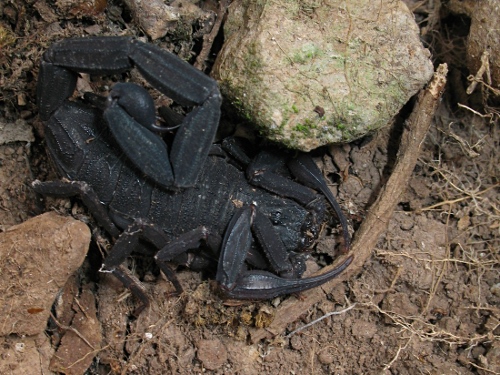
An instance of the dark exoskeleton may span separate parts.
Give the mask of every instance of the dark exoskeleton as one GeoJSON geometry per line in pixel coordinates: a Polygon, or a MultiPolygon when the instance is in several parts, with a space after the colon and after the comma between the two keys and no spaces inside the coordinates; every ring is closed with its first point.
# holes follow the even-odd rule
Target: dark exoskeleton
{"type": "Polygon", "coordinates": [[[220,146],[213,143],[220,115],[221,97],[216,82],[174,55],[155,46],[126,37],[90,37],[64,40],[53,45],[44,55],[41,64],[37,94],[40,116],[45,123],[45,139],[51,157],[64,180],[48,182],[34,181],[33,186],[38,193],[64,197],[79,196],[97,221],[116,240],[101,269],[115,275],[141,299],[143,308],[148,302],[146,295],[121,264],[134,251],[140,251],[139,240],[146,240],[157,249],[155,261],[180,294],[182,288],[169,264],[183,263],[196,269],[206,267],[204,253],[197,249],[202,245],[213,250],[218,260],[216,279],[226,297],[242,299],[267,299],[316,287],[334,278],[351,263],[352,255],[328,273],[301,278],[305,268],[303,251],[309,249],[317,238],[321,227],[326,222],[328,205],[332,206],[341,221],[346,252],[350,243],[346,220],[319,170],[309,155],[301,153],[287,159],[285,152],[260,151],[252,160],[244,151],[237,139],[226,139],[220,146]],[[71,100],[79,72],[107,75],[120,73],[137,68],[153,87],[183,106],[192,108],[186,117],[182,118],[169,148],[159,134],[164,128],[156,124],[156,113],[153,100],[144,88],[130,83],[117,83],[104,101],[91,94],[88,100],[71,100]]]}

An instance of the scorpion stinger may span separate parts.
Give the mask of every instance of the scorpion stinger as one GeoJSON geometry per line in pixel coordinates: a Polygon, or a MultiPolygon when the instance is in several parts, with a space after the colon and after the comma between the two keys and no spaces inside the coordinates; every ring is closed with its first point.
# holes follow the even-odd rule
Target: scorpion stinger
{"type": "Polygon", "coordinates": [[[254,206],[249,206],[236,213],[228,226],[222,246],[216,279],[225,296],[240,299],[268,299],[287,293],[297,293],[323,284],[339,275],[353,261],[353,255],[347,258],[330,272],[316,276],[305,278],[298,278],[304,270],[295,267],[294,260],[286,250],[280,238],[268,218],[264,215],[254,206]],[[243,265],[250,248],[252,231],[263,249],[273,272],[258,270],[246,270],[243,265]]]}

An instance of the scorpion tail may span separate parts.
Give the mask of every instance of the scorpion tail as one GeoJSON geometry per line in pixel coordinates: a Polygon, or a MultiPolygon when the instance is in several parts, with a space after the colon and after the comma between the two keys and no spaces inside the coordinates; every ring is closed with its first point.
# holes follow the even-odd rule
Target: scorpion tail
{"type": "Polygon", "coordinates": [[[326,273],[302,279],[290,279],[282,278],[266,271],[251,271],[243,273],[239,278],[235,286],[229,290],[222,285],[224,295],[230,298],[241,299],[271,299],[281,295],[301,292],[321,285],[335,278],[347,268],[353,260],[353,256],[350,256],[334,269],[326,273]]]}

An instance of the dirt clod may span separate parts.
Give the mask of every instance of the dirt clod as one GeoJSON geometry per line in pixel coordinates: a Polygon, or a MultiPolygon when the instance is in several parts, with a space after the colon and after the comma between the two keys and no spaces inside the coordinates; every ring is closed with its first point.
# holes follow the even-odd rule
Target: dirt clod
{"type": "Polygon", "coordinates": [[[24,223],[10,228],[0,235],[0,290],[4,291],[0,296],[0,312],[3,321],[0,325],[0,335],[7,335],[13,333],[21,335],[35,335],[45,330],[51,307],[59,291],[64,285],[69,276],[75,272],[82,263],[86,255],[90,238],[90,231],[86,225],[72,218],[59,216],[52,211],[29,220],[24,223]]]}
{"type": "Polygon", "coordinates": [[[197,344],[197,355],[198,359],[202,362],[204,367],[210,370],[215,370],[221,367],[227,360],[227,352],[222,342],[216,339],[210,340],[200,340],[197,344]]]}
{"type": "Polygon", "coordinates": [[[333,363],[334,359],[334,357],[330,352],[326,351],[322,351],[318,356],[318,359],[321,364],[326,365],[333,363]]]}
{"type": "Polygon", "coordinates": [[[52,371],[70,375],[76,375],[84,373],[93,361],[94,356],[100,349],[100,345],[102,340],[101,327],[96,315],[96,301],[88,283],[77,300],[75,298],[72,308],[76,313],[73,318],[71,324],[71,328],[64,327],[65,332],[60,345],[51,360],[50,367],[52,371]]]}

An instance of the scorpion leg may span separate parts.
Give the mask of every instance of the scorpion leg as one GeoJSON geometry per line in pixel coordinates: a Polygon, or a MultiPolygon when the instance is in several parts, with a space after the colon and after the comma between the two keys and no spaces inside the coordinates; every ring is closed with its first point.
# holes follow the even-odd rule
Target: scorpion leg
{"type": "Polygon", "coordinates": [[[202,226],[184,233],[172,240],[158,251],[155,257],[155,261],[166,276],[174,285],[176,289],[176,294],[181,294],[183,290],[174,272],[166,262],[172,262],[179,265],[183,265],[191,269],[202,270],[213,265],[214,261],[209,261],[205,258],[187,251],[198,248],[204,241],[212,248],[216,248],[219,244],[216,238],[213,238],[217,244],[212,244],[212,236],[206,227],[202,226]]]}
{"type": "MultiPolygon", "coordinates": [[[[112,273],[141,303],[133,312],[133,316],[138,316],[143,310],[149,306],[149,299],[141,282],[134,276],[130,272],[127,268],[121,265],[134,250],[140,249],[139,242],[140,238],[146,240],[158,248],[162,248],[167,240],[161,229],[155,225],[147,223],[140,219],[136,219],[118,238],[116,242],[105,259],[100,271],[112,273]]],[[[174,271],[164,262],[160,262],[155,258],[156,262],[169,281],[171,281],[175,289],[174,295],[182,294],[183,289],[174,271]]]]}
{"type": "Polygon", "coordinates": [[[132,313],[137,318],[143,310],[149,306],[150,302],[145,289],[143,285],[125,266],[119,266],[110,272],[137,298],[142,302],[138,307],[136,307],[132,313]]]}
{"type": "Polygon", "coordinates": [[[283,155],[267,150],[260,151],[253,160],[248,157],[244,149],[244,140],[236,137],[225,138],[221,147],[246,168],[246,176],[250,183],[281,196],[293,199],[305,206],[306,206],[317,199],[317,194],[306,187],[292,180],[277,173],[278,169],[285,167],[286,160],[283,155]]]}
{"type": "Polygon", "coordinates": [[[265,150],[260,152],[250,164],[246,171],[247,177],[250,183],[272,192],[281,196],[293,199],[305,206],[317,199],[317,194],[309,188],[276,173],[275,171],[284,160],[281,156],[269,151],[265,150]]]}
{"type": "Polygon", "coordinates": [[[42,182],[38,180],[32,181],[32,188],[38,193],[42,195],[48,195],[66,198],[78,196],[100,225],[110,234],[114,237],[118,237],[120,232],[113,222],[111,220],[106,210],[100,201],[96,193],[86,182],[78,181],[54,181],[42,182]]]}
{"type": "MultiPolygon", "coordinates": [[[[113,237],[118,238],[116,242],[105,259],[101,271],[106,272],[110,272],[141,301],[141,305],[133,312],[136,317],[143,309],[149,305],[149,300],[140,281],[132,275],[121,265],[132,252],[134,250],[138,248],[140,238],[146,239],[158,248],[162,248],[167,240],[163,234],[162,230],[152,225],[149,225],[138,219],[133,223],[121,234],[112,221],[93,190],[87,183],[78,181],[56,181],[42,182],[35,180],[32,184],[33,189],[38,193],[44,195],[50,195],[60,197],[71,197],[78,196],[100,225],[106,229],[113,237]]],[[[174,272],[166,264],[159,264],[161,269],[173,284],[177,293],[182,293],[182,288],[174,272]]]]}
{"type": "MultiPolygon", "coordinates": [[[[208,229],[203,226],[187,232],[172,240],[167,238],[161,228],[155,225],[147,223],[140,219],[136,219],[119,237],[109,254],[106,258],[101,269],[102,272],[112,272],[143,303],[143,307],[138,307],[137,311],[146,307],[149,302],[142,288],[136,284],[141,282],[134,282],[131,277],[124,274],[122,267],[120,266],[131,253],[139,248],[139,240],[142,239],[149,242],[159,249],[155,257],[155,261],[168,280],[173,284],[175,291],[172,295],[178,295],[182,293],[183,289],[174,271],[167,263],[171,261],[181,265],[180,258],[184,260],[183,264],[188,267],[192,266],[193,261],[199,266],[201,264],[199,259],[195,256],[180,257],[180,255],[185,255],[189,249],[198,248],[202,242],[208,242],[209,246],[218,246],[211,243],[208,229]]],[[[217,238],[214,239],[217,244],[217,238]]]]}
{"type": "Polygon", "coordinates": [[[118,237],[118,241],[113,247],[105,261],[109,263],[118,262],[116,266],[108,268],[111,273],[141,301],[141,305],[133,313],[136,317],[143,309],[149,305],[149,300],[140,281],[136,278],[125,268],[121,266],[126,257],[132,252],[134,241],[130,239],[129,233],[126,231],[120,235],[118,230],[112,221],[93,190],[87,183],[78,181],[64,182],[66,181],[58,181],[42,182],[35,180],[32,184],[33,189],[38,193],[44,195],[49,195],[61,197],[69,197],[78,196],[89,210],[100,225],[104,227],[113,237],[118,237]],[[128,245],[123,249],[122,243],[128,245]]]}
{"type": "Polygon", "coordinates": [[[248,156],[247,149],[251,147],[247,139],[239,137],[234,136],[230,136],[223,139],[221,145],[222,149],[228,153],[234,159],[239,163],[246,168],[251,163],[252,159],[248,156]]]}
{"type": "MultiPolygon", "coordinates": [[[[153,224],[147,223],[141,219],[136,219],[132,224],[128,226],[126,230],[121,234],[106,258],[101,268],[101,272],[111,272],[114,274],[119,273],[118,277],[121,281],[123,277],[120,270],[120,266],[134,250],[140,249],[139,240],[142,239],[149,242],[158,249],[162,249],[168,240],[161,228],[153,224]]],[[[155,257],[156,262],[165,275],[172,283],[176,290],[175,294],[182,294],[182,287],[177,278],[173,270],[166,264],[160,261],[155,257]]],[[[135,289],[130,287],[128,281],[123,283],[127,287],[143,302],[146,297],[142,296],[140,291],[136,294],[135,289]]]]}
{"type": "MultiPolygon", "coordinates": [[[[161,246],[154,259],[158,262],[158,264],[172,261],[180,255],[185,254],[188,250],[198,248],[203,241],[207,241],[209,234],[207,227],[201,226],[185,233],[184,233],[172,240],[167,245],[161,246]]],[[[182,264],[188,267],[190,266],[188,259],[182,264]]]]}

